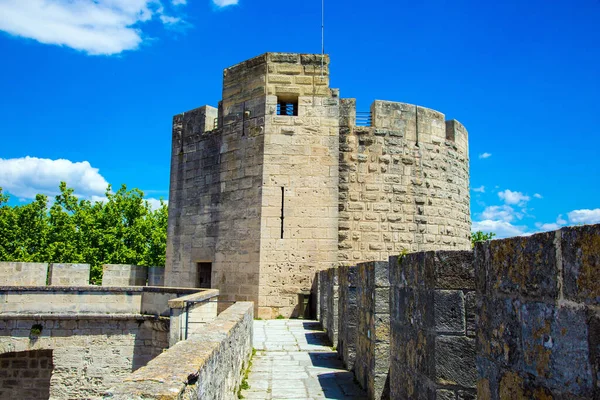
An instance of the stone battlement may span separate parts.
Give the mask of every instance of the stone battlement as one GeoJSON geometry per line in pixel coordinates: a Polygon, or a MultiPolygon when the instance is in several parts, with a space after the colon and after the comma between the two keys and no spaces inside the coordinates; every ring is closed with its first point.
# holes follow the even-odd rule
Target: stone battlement
{"type": "MultiPolygon", "coordinates": [[[[90,285],[90,264],[52,263],[8,262],[0,262],[0,286],[59,286],[74,287],[90,285]]],[[[164,286],[164,268],[116,264],[104,264],[102,286],[164,286]]]]}

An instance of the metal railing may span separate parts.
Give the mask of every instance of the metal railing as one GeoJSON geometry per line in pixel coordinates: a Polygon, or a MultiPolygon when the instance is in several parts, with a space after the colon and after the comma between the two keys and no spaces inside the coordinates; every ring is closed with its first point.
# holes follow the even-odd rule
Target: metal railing
{"type": "Polygon", "coordinates": [[[372,115],[370,111],[368,112],[356,112],[356,120],[355,125],[358,126],[364,126],[368,127],[372,125],[372,115]]]}

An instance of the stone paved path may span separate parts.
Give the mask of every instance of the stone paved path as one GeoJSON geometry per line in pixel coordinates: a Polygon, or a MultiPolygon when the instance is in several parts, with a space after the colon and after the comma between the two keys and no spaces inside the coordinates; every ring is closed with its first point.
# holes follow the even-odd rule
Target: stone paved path
{"type": "Polygon", "coordinates": [[[245,399],[291,400],[328,399],[366,399],[366,395],[354,381],[352,373],[345,370],[336,353],[332,351],[327,338],[317,322],[305,320],[270,320],[266,321],[254,321],[254,347],[256,351],[248,379],[250,388],[241,392],[245,399]]]}

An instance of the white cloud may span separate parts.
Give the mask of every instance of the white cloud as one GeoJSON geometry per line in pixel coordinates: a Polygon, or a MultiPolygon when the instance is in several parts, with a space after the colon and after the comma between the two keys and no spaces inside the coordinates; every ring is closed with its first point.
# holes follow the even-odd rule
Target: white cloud
{"type": "Polygon", "coordinates": [[[171,25],[176,24],[182,22],[181,18],[168,16],[166,15],[162,15],[161,14],[160,19],[163,23],[167,25],[171,25]]]}
{"type": "Polygon", "coordinates": [[[486,219],[481,221],[473,221],[472,226],[472,232],[480,231],[488,233],[486,232],[492,232],[496,234],[495,238],[503,238],[515,236],[519,236],[528,235],[527,228],[526,226],[520,226],[512,225],[510,222],[486,219]]]}
{"type": "MultiPolygon", "coordinates": [[[[160,208],[160,199],[152,198],[147,198],[146,200],[148,201],[152,210],[156,210],[156,209],[160,208]]],[[[163,198],[163,203],[164,203],[168,205],[168,200],[164,200],[163,198]]]]}
{"type": "Polygon", "coordinates": [[[64,159],[53,160],[30,157],[24,158],[0,159],[0,187],[11,194],[20,198],[33,198],[39,193],[52,196],[58,194],[60,181],[65,181],[69,187],[73,188],[76,193],[80,193],[84,196],[102,195],[109,184],[99,172],[98,168],[93,168],[88,161],[74,162],[64,159]]]}
{"type": "Polygon", "coordinates": [[[575,224],[593,224],[600,223],[600,207],[595,209],[586,209],[574,210],[568,213],[568,218],[570,223],[575,224]]]}
{"type": "MultiPolygon", "coordinates": [[[[170,25],[182,19],[165,15],[160,0],[0,0],[0,30],[13,35],[36,40],[41,43],[65,46],[94,55],[110,55],[137,49],[144,40],[144,35],[140,26],[158,16],[166,24],[170,25]]],[[[173,0],[173,4],[186,4],[181,0],[173,0]]]]}
{"type": "Polygon", "coordinates": [[[213,0],[213,2],[216,6],[220,7],[224,7],[238,4],[238,0],[213,0]]]}
{"type": "Polygon", "coordinates": [[[487,206],[481,214],[481,217],[486,220],[499,220],[505,222],[511,222],[516,219],[522,219],[522,214],[516,211],[511,207],[507,205],[500,206],[487,206]]]}
{"type": "Polygon", "coordinates": [[[523,205],[530,200],[530,197],[520,192],[514,192],[508,189],[504,191],[498,192],[498,196],[507,204],[517,205],[523,205]]]}
{"type": "Polygon", "coordinates": [[[485,152],[478,155],[479,159],[486,159],[492,156],[492,154],[490,153],[485,152]]]}
{"type": "Polygon", "coordinates": [[[538,228],[540,232],[551,231],[559,229],[562,227],[560,224],[556,223],[536,223],[536,227],[538,228]]]}
{"type": "Polygon", "coordinates": [[[187,2],[187,0],[173,0],[171,1],[173,5],[177,6],[178,5],[185,5],[187,2]]]}
{"type": "Polygon", "coordinates": [[[562,225],[568,224],[566,223],[568,222],[564,219],[563,218],[561,213],[557,218],[556,223],[562,225]]]}
{"type": "Polygon", "coordinates": [[[477,187],[479,188],[474,188],[472,189],[474,192],[485,193],[485,186],[481,185],[483,186],[477,187]]]}
{"type": "Polygon", "coordinates": [[[542,199],[543,197],[541,194],[537,193],[535,193],[534,196],[535,198],[542,199]]]}

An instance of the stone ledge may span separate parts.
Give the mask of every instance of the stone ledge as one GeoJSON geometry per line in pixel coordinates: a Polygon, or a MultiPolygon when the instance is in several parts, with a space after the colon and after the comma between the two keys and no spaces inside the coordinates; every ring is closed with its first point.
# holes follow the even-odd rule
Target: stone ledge
{"type": "Polygon", "coordinates": [[[89,320],[96,319],[119,320],[129,320],[133,319],[138,320],[160,320],[169,321],[169,318],[165,317],[156,317],[155,315],[139,314],[112,314],[90,313],[13,313],[2,313],[0,316],[0,320],[22,320],[26,319],[39,320],[53,320],[57,319],[76,320],[89,320]]]}
{"type": "Polygon", "coordinates": [[[0,291],[26,291],[33,292],[37,291],[54,292],[64,291],[75,292],[89,291],[94,292],[149,292],[172,293],[186,293],[193,294],[201,291],[214,290],[212,289],[190,288],[169,287],[139,286],[97,286],[92,285],[88,286],[0,286],[0,291]]]}
{"type": "Polygon", "coordinates": [[[219,295],[219,290],[215,289],[206,289],[201,292],[196,292],[192,294],[184,296],[169,300],[168,304],[170,308],[184,308],[187,303],[196,303],[208,300],[219,295]]]}
{"type": "Polygon", "coordinates": [[[206,324],[200,332],[189,339],[178,343],[152,360],[146,365],[123,379],[123,383],[107,392],[104,398],[117,400],[146,399],[180,399],[183,393],[191,394],[187,391],[196,391],[198,396],[206,395],[202,398],[223,398],[227,392],[233,397],[235,389],[241,380],[242,367],[248,363],[252,346],[253,302],[238,302],[224,311],[212,322],[206,324]],[[200,375],[195,385],[187,385],[188,376],[195,373],[200,375]],[[229,368],[237,368],[230,374],[229,368]],[[234,342],[238,346],[231,346],[234,342]],[[229,380],[225,377],[229,374],[229,380]]]}

